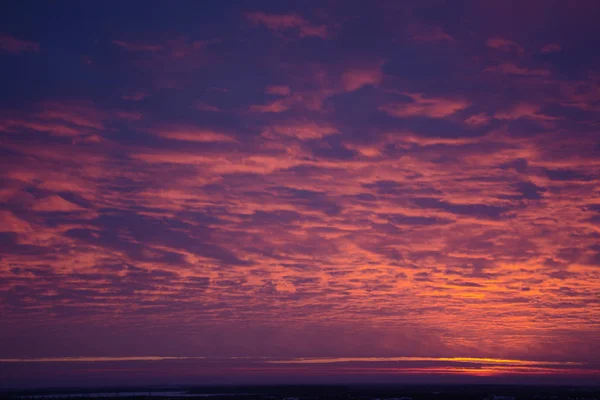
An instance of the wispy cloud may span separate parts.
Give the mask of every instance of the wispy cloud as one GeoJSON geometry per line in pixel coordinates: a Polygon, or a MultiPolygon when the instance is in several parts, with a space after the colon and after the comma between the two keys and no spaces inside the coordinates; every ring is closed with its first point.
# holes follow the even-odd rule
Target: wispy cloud
{"type": "Polygon", "coordinates": [[[4,35],[0,35],[0,50],[6,52],[15,54],[19,54],[29,52],[38,52],[40,49],[40,45],[35,42],[19,39],[12,36],[4,35]]]}
{"type": "Polygon", "coordinates": [[[114,40],[112,43],[117,46],[126,50],[136,52],[161,52],[164,48],[162,45],[156,44],[139,43],[133,42],[128,42],[120,40],[114,40]]]}
{"type": "Polygon", "coordinates": [[[550,53],[559,52],[562,50],[562,46],[560,44],[556,43],[552,43],[545,45],[539,50],[543,53],[550,53]]]}
{"type": "Polygon", "coordinates": [[[293,30],[297,31],[297,35],[300,37],[316,36],[325,39],[328,35],[327,27],[324,25],[316,25],[311,23],[301,16],[297,14],[269,14],[258,11],[256,12],[249,12],[245,14],[247,19],[256,25],[262,25],[273,31],[282,32],[293,30]]]}
{"type": "Polygon", "coordinates": [[[488,39],[485,43],[487,47],[494,49],[510,52],[515,52],[520,54],[524,53],[524,49],[521,46],[514,42],[500,37],[495,37],[488,39]]]}
{"type": "Polygon", "coordinates": [[[406,117],[422,116],[434,118],[442,118],[447,117],[455,113],[468,107],[469,105],[468,101],[442,98],[427,97],[420,93],[403,93],[411,100],[403,103],[392,103],[379,106],[381,110],[392,116],[401,118],[406,117]]]}
{"type": "Polygon", "coordinates": [[[535,76],[545,77],[546,76],[550,76],[551,72],[547,69],[522,67],[516,65],[512,63],[504,63],[499,65],[486,67],[484,71],[490,72],[494,72],[501,73],[507,75],[535,76]]]}

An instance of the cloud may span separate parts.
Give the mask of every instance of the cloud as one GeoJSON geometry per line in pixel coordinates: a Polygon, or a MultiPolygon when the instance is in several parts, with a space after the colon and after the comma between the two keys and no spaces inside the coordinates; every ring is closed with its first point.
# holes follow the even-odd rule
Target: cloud
{"type": "Polygon", "coordinates": [[[0,50],[10,53],[16,54],[20,54],[28,52],[39,52],[40,48],[39,44],[35,42],[18,39],[14,37],[6,35],[0,35],[0,50]]]}
{"type": "MultiPolygon", "coordinates": [[[[598,299],[600,277],[598,123],[600,96],[596,59],[580,45],[600,28],[586,10],[570,7],[579,16],[566,18],[560,33],[547,24],[508,23],[538,11],[534,6],[504,15],[504,6],[466,7],[467,31],[446,18],[455,12],[442,3],[434,13],[383,4],[354,8],[342,2],[329,2],[318,9],[291,9],[285,3],[240,20],[227,6],[193,16],[170,33],[164,24],[121,24],[128,19],[115,15],[113,31],[128,32],[118,45],[100,34],[89,40],[65,24],[59,53],[17,57],[4,53],[11,76],[0,107],[0,292],[3,360],[0,383],[31,382],[31,376],[68,386],[121,379],[190,376],[200,383],[223,376],[246,380],[318,377],[378,377],[431,379],[429,374],[521,379],[544,376],[589,379],[597,377],[598,299]],[[570,51],[568,63],[539,53],[543,44],[556,42],[570,51]],[[197,38],[201,35],[222,34],[222,41],[197,38]],[[198,361],[176,357],[184,354],[207,357],[198,361]],[[81,64],[81,53],[95,60],[93,65],[81,64]]],[[[553,21],[558,14],[547,6],[542,16],[553,21]]],[[[176,15],[158,5],[157,15],[176,15]]],[[[22,31],[36,31],[25,18],[22,31]]],[[[57,20],[51,6],[47,18],[57,20]]]]}
{"type": "Polygon", "coordinates": [[[4,130],[11,132],[19,132],[25,130],[30,130],[44,132],[59,136],[79,136],[93,133],[104,128],[104,124],[107,116],[97,111],[90,102],[59,102],[57,101],[41,103],[36,110],[26,115],[7,116],[3,120],[4,130]]]}
{"type": "Polygon", "coordinates": [[[272,85],[266,87],[265,92],[266,94],[282,96],[287,96],[291,94],[291,89],[287,86],[279,85],[272,85]]]}
{"type": "Polygon", "coordinates": [[[403,93],[412,100],[405,103],[393,103],[380,106],[381,110],[394,117],[403,118],[419,116],[434,118],[442,118],[450,116],[457,112],[467,108],[470,104],[466,101],[462,100],[448,99],[443,98],[427,97],[420,93],[403,93]]]}
{"type": "Polygon", "coordinates": [[[200,111],[217,112],[222,112],[222,110],[215,106],[202,102],[198,102],[194,104],[193,108],[194,108],[200,111]]]}
{"type": "Polygon", "coordinates": [[[352,68],[347,70],[342,74],[341,79],[342,84],[345,91],[350,92],[357,90],[365,86],[370,85],[376,87],[383,81],[383,73],[381,69],[381,64],[362,68],[352,68]]]}
{"type": "Polygon", "coordinates": [[[191,126],[168,126],[170,127],[158,128],[152,128],[149,132],[166,139],[194,142],[216,142],[233,143],[237,142],[235,138],[230,135],[208,129],[204,129],[191,126]]]}
{"type": "Polygon", "coordinates": [[[125,100],[136,101],[140,101],[150,96],[149,95],[148,93],[140,92],[133,92],[128,94],[125,94],[121,97],[125,100]]]}
{"type": "Polygon", "coordinates": [[[485,43],[487,47],[507,52],[515,52],[519,54],[524,53],[524,49],[521,46],[514,42],[500,37],[489,38],[485,43]]]}
{"type": "Polygon", "coordinates": [[[266,104],[256,105],[252,105],[248,108],[250,112],[267,113],[279,113],[284,112],[290,109],[294,105],[302,102],[302,96],[295,96],[280,100],[276,100],[272,102],[266,104]]]}
{"type": "Polygon", "coordinates": [[[556,43],[549,43],[551,44],[544,45],[540,50],[541,53],[550,53],[559,52],[562,50],[562,46],[560,44],[556,43]]]}
{"type": "Polygon", "coordinates": [[[439,27],[435,27],[427,30],[420,29],[421,32],[413,35],[412,38],[417,41],[422,42],[443,42],[445,41],[454,43],[455,39],[439,27]]]}
{"type": "Polygon", "coordinates": [[[303,140],[319,139],[329,135],[338,133],[338,130],[332,126],[324,124],[320,124],[309,122],[300,122],[296,123],[291,123],[273,126],[268,128],[263,134],[264,137],[275,138],[280,135],[294,137],[303,140]]]}
{"type": "Polygon", "coordinates": [[[326,90],[321,90],[298,92],[282,98],[280,98],[265,104],[260,104],[252,105],[247,109],[251,112],[266,113],[282,113],[295,108],[298,109],[304,109],[312,111],[322,111],[324,101],[329,97],[340,92],[335,90],[325,89],[326,90]]]}
{"type": "Polygon", "coordinates": [[[328,35],[327,27],[324,25],[314,25],[299,15],[297,14],[268,14],[261,12],[249,12],[245,14],[247,19],[256,25],[262,25],[273,31],[282,32],[293,30],[297,31],[297,35],[302,38],[303,37],[316,36],[325,39],[328,35]]]}
{"type": "Polygon", "coordinates": [[[533,76],[545,77],[551,75],[551,71],[544,69],[532,69],[524,67],[520,67],[512,63],[504,63],[499,65],[486,67],[483,71],[491,72],[495,72],[507,75],[533,76]]]}
{"type": "Polygon", "coordinates": [[[323,111],[324,102],[331,97],[352,92],[366,86],[378,87],[382,82],[384,75],[382,71],[383,60],[369,63],[354,63],[335,68],[328,68],[319,64],[314,64],[309,68],[300,72],[303,76],[302,90],[291,91],[288,86],[267,86],[265,93],[273,95],[277,95],[282,97],[268,103],[252,105],[247,109],[251,112],[268,113],[280,113],[296,109],[303,109],[311,111],[323,111]]]}
{"type": "Polygon", "coordinates": [[[112,43],[117,46],[128,51],[137,52],[159,52],[164,50],[164,46],[157,44],[150,44],[138,43],[128,42],[120,40],[114,40],[112,43]]]}
{"type": "Polygon", "coordinates": [[[549,116],[542,113],[541,111],[541,107],[537,105],[524,103],[520,103],[507,110],[503,111],[499,111],[495,113],[494,118],[502,120],[516,120],[522,118],[528,118],[536,120],[545,121],[555,121],[560,119],[560,117],[549,116]]]}
{"type": "Polygon", "coordinates": [[[119,121],[135,121],[141,119],[140,113],[121,110],[101,111],[90,101],[57,101],[40,102],[34,110],[24,113],[0,115],[0,131],[23,134],[27,132],[43,132],[55,136],[86,138],[96,141],[107,128],[108,123],[119,121]]]}
{"type": "Polygon", "coordinates": [[[480,114],[475,114],[468,117],[465,121],[466,124],[472,126],[481,126],[485,125],[489,122],[491,118],[484,113],[478,113],[480,114]]]}
{"type": "Polygon", "coordinates": [[[61,197],[57,195],[52,195],[39,200],[34,204],[32,208],[34,211],[45,212],[68,212],[79,211],[83,210],[83,208],[66,200],[61,197]]]}

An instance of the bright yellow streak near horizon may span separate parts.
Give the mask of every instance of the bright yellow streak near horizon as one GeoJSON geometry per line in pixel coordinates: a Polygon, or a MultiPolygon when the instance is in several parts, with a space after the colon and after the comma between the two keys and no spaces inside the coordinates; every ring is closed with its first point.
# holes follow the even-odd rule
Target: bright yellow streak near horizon
{"type": "MultiPolygon", "coordinates": [[[[272,364],[327,364],[361,362],[417,362],[421,361],[432,362],[439,362],[462,363],[489,364],[511,366],[526,366],[530,367],[541,366],[553,366],[582,365],[585,363],[566,361],[541,361],[509,359],[467,357],[336,357],[323,357],[301,358],[282,360],[271,360],[261,357],[255,360],[261,363],[272,364]]],[[[83,357],[29,358],[12,358],[0,359],[0,363],[41,363],[64,362],[112,362],[135,361],[195,360],[211,359],[210,357],[198,356],[126,356],[122,357],[83,357]]],[[[232,360],[242,358],[246,359],[247,357],[224,357],[232,360]]]]}
{"type": "Polygon", "coordinates": [[[352,357],[324,358],[300,358],[289,360],[272,360],[266,361],[266,363],[285,364],[322,364],[337,363],[360,362],[413,362],[424,361],[443,362],[466,363],[492,364],[511,365],[525,365],[529,366],[542,365],[583,365],[579,362],[563,361],[535,361],[529,360],[507,359],[467,357],[360,357],[350,358],[352,357]]]}

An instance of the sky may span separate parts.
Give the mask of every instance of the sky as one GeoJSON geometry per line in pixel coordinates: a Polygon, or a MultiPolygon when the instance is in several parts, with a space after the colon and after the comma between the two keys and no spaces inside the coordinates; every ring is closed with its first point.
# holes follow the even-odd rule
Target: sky
{"type": "Polygon", "coordinates": [[[0,20],[0,387],[172,383],[403,382],[600,382],[600,52],[600,7],[596,1],[513,0],[333,1],[24,1],[4,2],[0,20]]]}

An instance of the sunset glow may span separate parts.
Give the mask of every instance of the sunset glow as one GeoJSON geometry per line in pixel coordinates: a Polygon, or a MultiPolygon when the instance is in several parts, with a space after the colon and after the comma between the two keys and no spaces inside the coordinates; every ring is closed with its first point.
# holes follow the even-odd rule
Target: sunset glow
{"type": "Polygon", "coordinates": [[[5,6],[0,14],[0,67],[3,77],[0,108],[0,386],[96,384],[286,382],[454,381],[493,382],[600,382],[600,55],[600,7],[592,1],[432,1],[123,1],[22,1],[5,6]]]}

